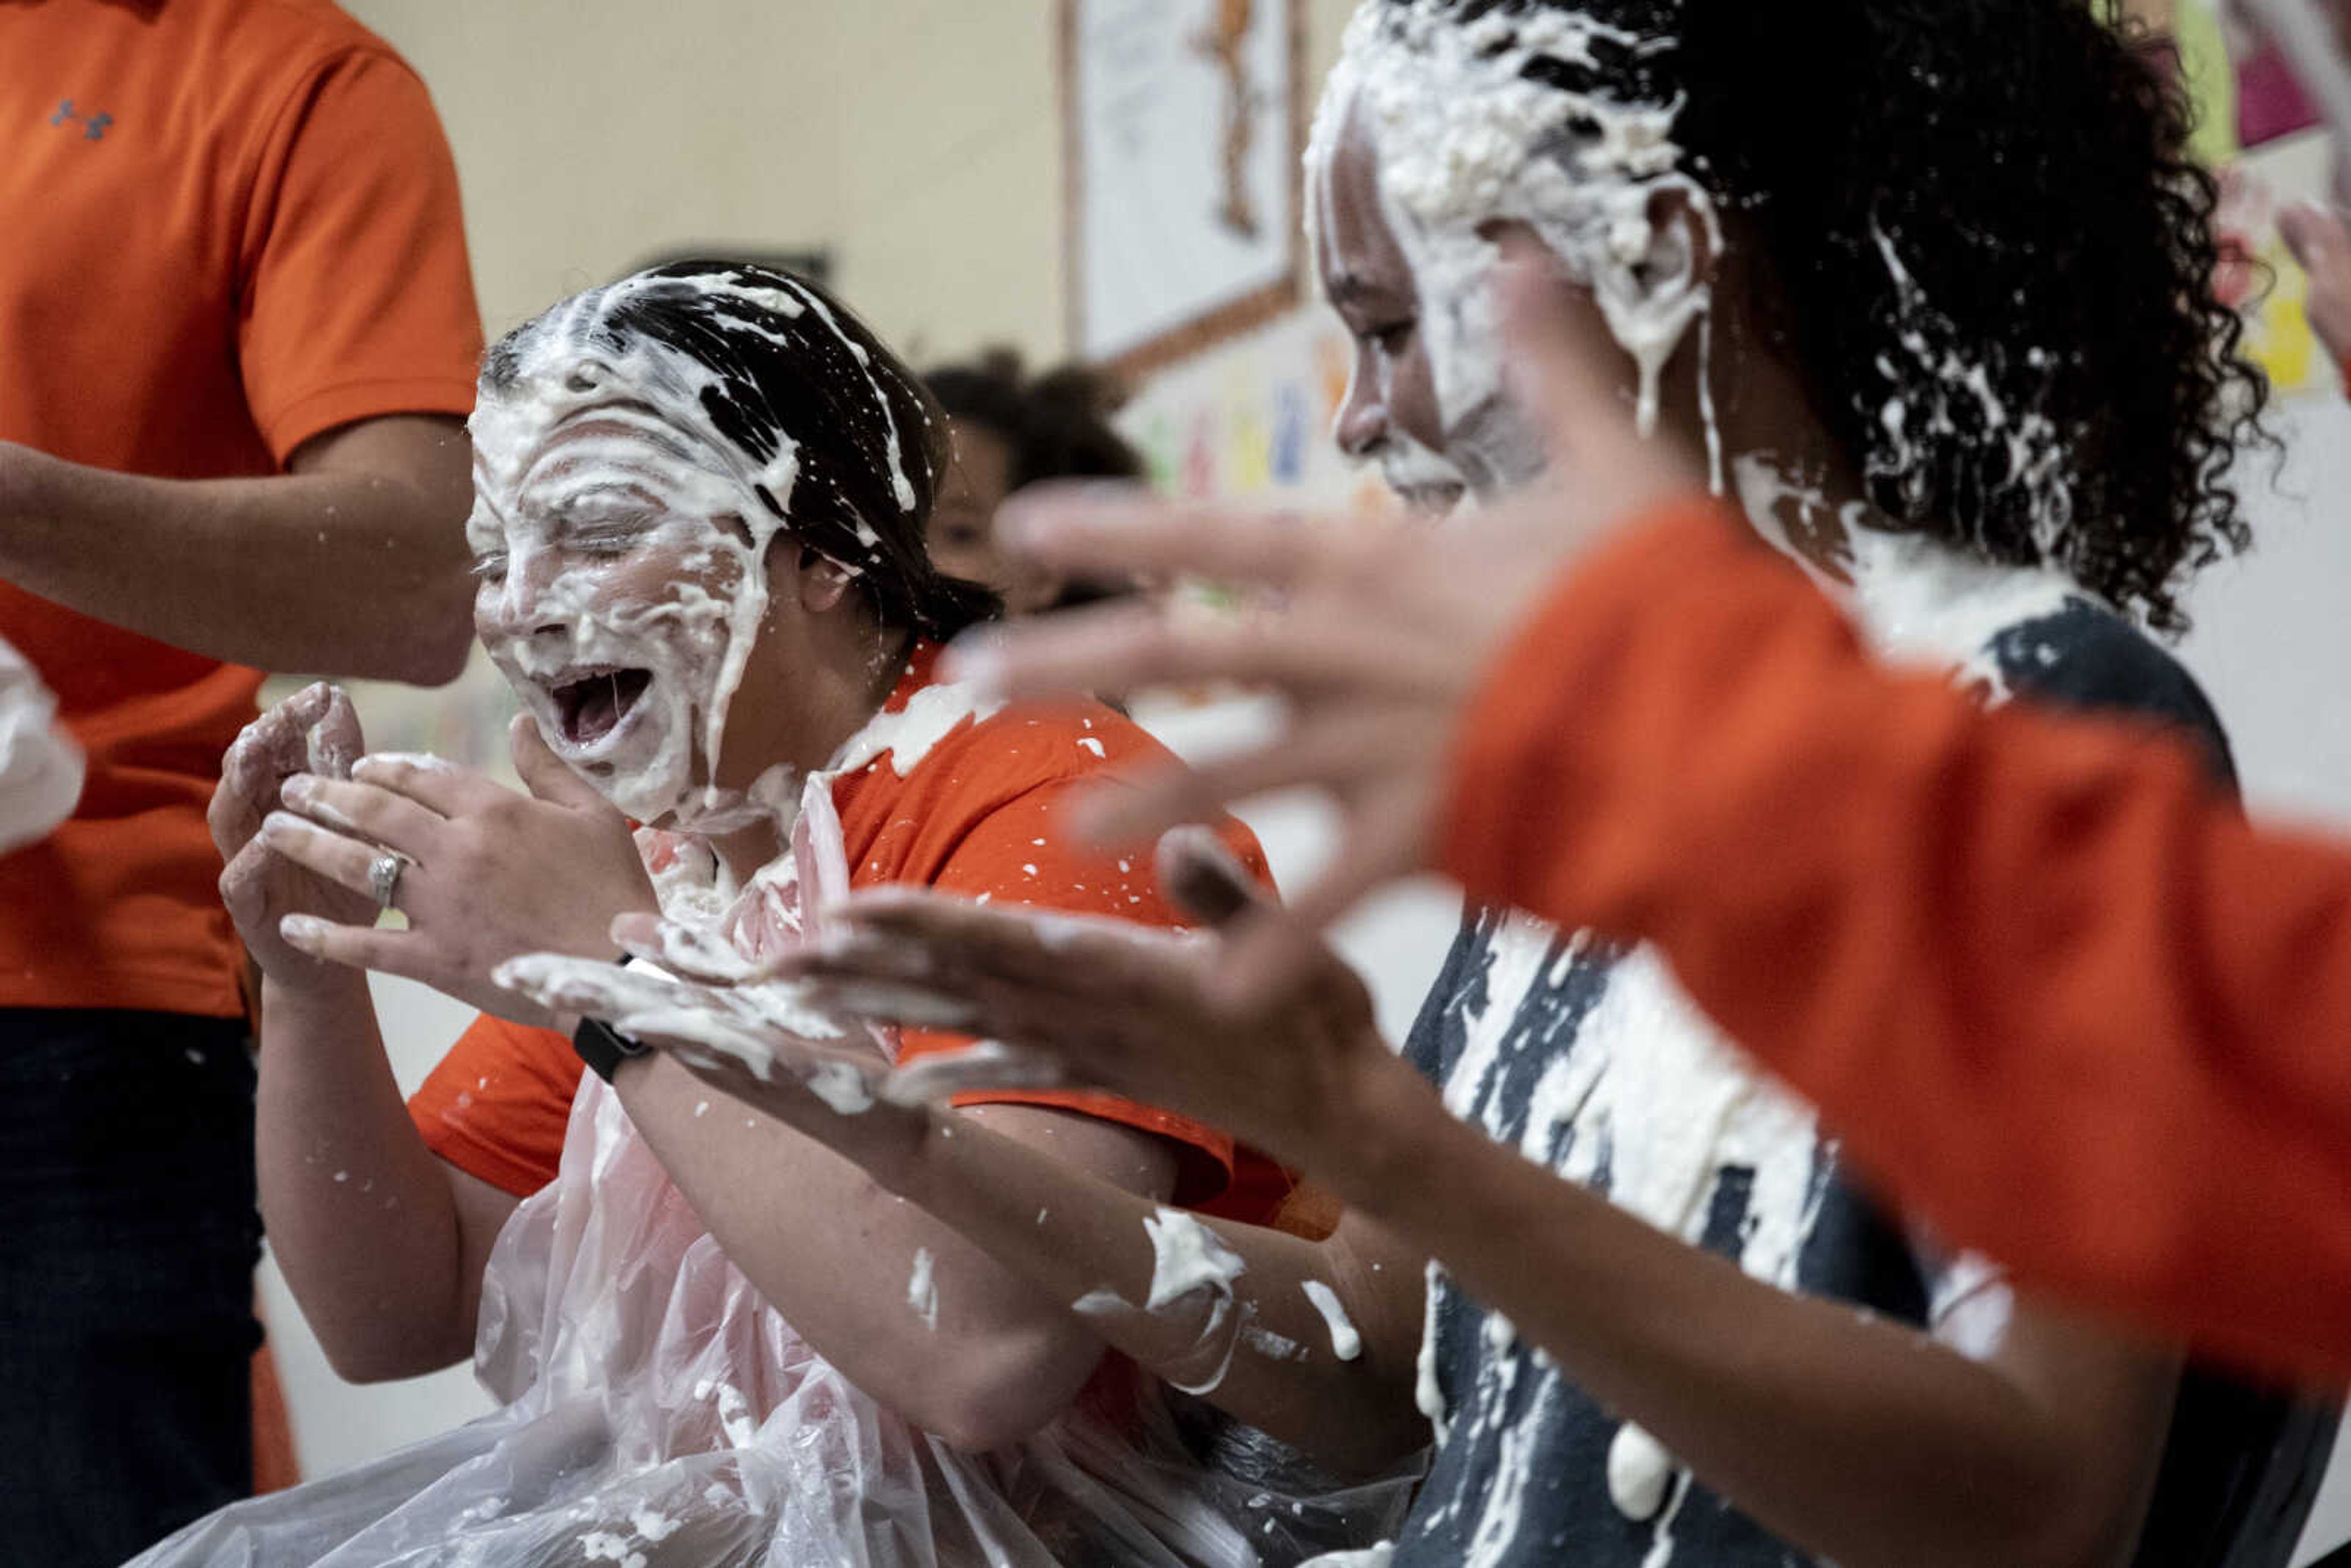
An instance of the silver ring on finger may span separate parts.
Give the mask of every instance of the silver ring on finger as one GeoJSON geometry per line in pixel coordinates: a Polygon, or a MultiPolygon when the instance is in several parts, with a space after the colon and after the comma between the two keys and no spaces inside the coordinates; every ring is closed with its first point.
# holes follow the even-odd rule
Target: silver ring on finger
{"type": "Polygon", "coordinates": [[[375,856],[370,863],[368,873],[370,890],[380,911],[389,910],[393,907],[402,876],[408,862],[404,857],[388,851],[375,856]]]}

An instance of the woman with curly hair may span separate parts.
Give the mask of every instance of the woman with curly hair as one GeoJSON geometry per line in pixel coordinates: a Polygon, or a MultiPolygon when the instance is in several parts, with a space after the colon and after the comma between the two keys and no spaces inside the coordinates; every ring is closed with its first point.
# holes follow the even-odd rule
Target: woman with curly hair
{"type": "MultiPolygon", "coordinates": [[[[1708,0],[1367,0],[1352,27],[1309,153],[1318,267],[1360,353],[1338,440],[1430,505],[1537,480],[1542,451],[1506,394],[1489,282],[1514,234],[1553,257],[1584,327],[1624,350],[1623,393],[1654,439],[1738,495],[1755,533],[1846,597],[1888,655],[1944,671],[1991,702],[2021,695],[2179,729],[2199,746],[2217,785],[2233,783],[2226,738],[2194,681],[2147,635],[2180,630],[2186,577],[2248,539],[2226,470],[2262,434],[2262,382],[2234,357],[2235,319],[2212,296],[2211,184],[2184,157],[2185,108],[2142,51],[2082,0],[1834,0],[1794,9],[1708,0]]],[[[898,901],[810,972],[906,974],[920,940],[927,989],[977,1009],[975,1028],[1102,1068],[1105,1021],[1121,1019],[1121,1061],[1194,1114],[1230,1109],[1235,1123],[1339,1190],[1432,1260],[1419,1389],[1437,1453],[1395,1563],[2283,1564],[2330,1446],[2334,1415],[2016,1292],[1991,1260],[1953,1256],[1869,1200],[1810,1109],[1754,1071],[1684,998],[1660,957],[1496,911],[1472,911],[1405,1051],[1437,1092],[1394,1072],[1316,1081],[1303,1040],[1343,1027],[1374,1042],[1370,1009],[1326,972],[1284,998],[1237,1005],[1197,950],[1022,937],[1019,916],[898,901]],[[1264,1113],[1288,1061],[1336,1103],[1286,1129],[1264,1113]],[[1538,1341],[1453,1284],[1456,1272],[1486,1294],[1543,1303],[1538,1341]],[[1564,1179],[1491,1159],[1490,1139],[1564,1179]]],[[[2001,1028],[2002,976],[1973,980],[1985,1030],[2001,1028]]],[[[1339,1303],[1372,1314],[1395,1281],[1376,1277],[1339,1303]]],[[[2022,945],[2061,952],[2067,932],[2047,928],[2022,945]]]]}

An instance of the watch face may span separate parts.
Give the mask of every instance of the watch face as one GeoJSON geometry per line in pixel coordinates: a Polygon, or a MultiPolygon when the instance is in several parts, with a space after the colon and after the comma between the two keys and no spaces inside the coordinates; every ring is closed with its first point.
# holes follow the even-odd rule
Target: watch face
{"type": "Polygon", "coordinates": [[[602,1020],[588,1017],[580,1021],[572,1037],[575,1052],[585,1065],[609,1083],[620,1061],[646,1053],[651,1050],[646,1044],[619,1031],[602,1020]]]}

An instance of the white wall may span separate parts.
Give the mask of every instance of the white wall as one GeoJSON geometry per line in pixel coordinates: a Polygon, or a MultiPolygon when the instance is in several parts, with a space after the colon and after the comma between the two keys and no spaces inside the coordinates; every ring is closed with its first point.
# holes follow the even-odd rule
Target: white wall
{"type": "MultiPolygon", "coordinates": [[[[2207,573],[2192,602],[2197,624],[2181,653],[2207,687],[2231,735],[2251,805],[2260,815],[2351,828],[2351,614],[2346,613],[2345,594],[2351,590],[2351,404],[2330,396],[2300,399],[2282,409],[2279,428],[2287,444],[2287,465],[2273,485],[2262,459],[2242,478],[2257,537],[2254,553],[2207,573]]],[[[2295,1562],[2302,1564],[2351,1538],[2351,1433],[2346,1433],[2295,1562]]]]}
{"type": "MultiPolygon", "coordinates": [[[[919,364],[1003,341],[1045,360],[1062,351],[1060,125],[1054,0],[504,0],[469,6],[442,0],[345,0],[349,10],[402,50],[431,88],[459,162],[480,298],[488,329],[498,334],[561,297],[679,245],[831,249],[841,290],[893,345],[919,364]]],[[[1353,0],[1309,0],[1309,80],[1327,68],[1353,0]]]]}

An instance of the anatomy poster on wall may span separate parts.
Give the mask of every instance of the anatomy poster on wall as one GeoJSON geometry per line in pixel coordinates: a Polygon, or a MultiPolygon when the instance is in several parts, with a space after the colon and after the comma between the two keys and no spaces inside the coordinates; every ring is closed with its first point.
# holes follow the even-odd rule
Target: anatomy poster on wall
{"type": "Polygon", "coordinates": [[[1299,256],[1302,0],[1061,0],[1071,340],[1085,359],[1136,370],[1168,361],[1294,305],[1299,256]]]}

